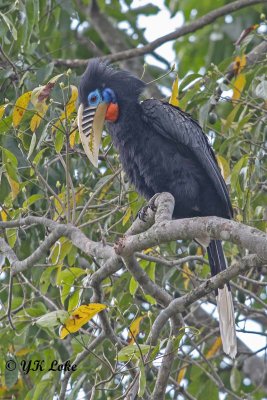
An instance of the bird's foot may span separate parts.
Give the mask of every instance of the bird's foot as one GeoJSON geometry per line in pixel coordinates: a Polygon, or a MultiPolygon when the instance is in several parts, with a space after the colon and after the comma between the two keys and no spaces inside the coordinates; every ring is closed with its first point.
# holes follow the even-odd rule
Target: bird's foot
{"type": "Polygon", "coordinates": [[[117,255],[120,255],[123,250],[123,249],[125,246],[125,236],[118,238],[114,244],[114,250],[117,255]]]}
{"type": "Polygon", "coordinates": [[[143,221],[144,222],[146,222],[147,212],[148,214],[148,209],[150,209],[154,212],[156,212],[157,208],[155,202],[157,198],[160,194],[161,193],[156,193],[149,201],[147,205],[143,207],[139,210],[138,215],[139,219],[143,221]]]}
{"type": "Polygon", "coordinates": [[[149,206],[147,205],[143,207],[138,211],[138,217],[141,221],[146,222],[147,213],[149,208],[149,206]]]}

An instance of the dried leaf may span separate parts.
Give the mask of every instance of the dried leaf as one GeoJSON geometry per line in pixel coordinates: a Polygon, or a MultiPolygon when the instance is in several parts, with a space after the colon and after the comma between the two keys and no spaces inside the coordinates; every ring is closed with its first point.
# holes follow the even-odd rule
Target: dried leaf
{"type": "Polygon", "coordinates": [[[75,131],[70,134],[69,141],[71,149],[73,149],[75,145],[76,140],[76,136],[78,132],[76,129],[75,131]]]}
{"type": "Polygon", "coordinates": [[[246,55],[245,55],[240,56],[242,57],[238,56],[234,59],[233,70],[236,77],[242,70],[245,66],[246,64],[246,55]]]}
{"type": "Polygon", "coordinates": [[[103,304],[99,303],[92,303],[88,305],[83,305],[79,307],[74,311],[72,312],[70,316],[64,323],[63,327],[61,327],[60,332],[60,338],[63,339],[70,333],[72,333],[76,332],[85,324],[91,319],[98,313],[106,308],[107,308],[107,306],[103,304]]]}
{"type": "Polygon", "coordinates": [[[187,369],[187,367],[182,367],[179,372],[178,374],[177,381],[178,385],[180,385],[182,380],[184,379],[187,369]]]}
{"type": "Polygon", "coordinates": [[[230,168],[229,163],[225,158],[220,155],[216,155],[216,158],[224,180],[226,180],[230,174],[230,168]]]}
{"type": "Polygon", "coordinates": [[[17,196],[20,190],[20,184],[11,177],[12,176],[7,175],[7,178],[11,189],[12,195],[12,200],[14,200],[17,196]]]}
{"type": "Polygon", "coordinates": [[[213,357],[220,348],[222,345],[222,341],[221,336],[219,336],[212,345],[210,349],[208,351],[206,355],[207,360],[208,359],[212,357],[213,357]]]}
{"type": "Polygon", "coordinates": [[[30,128],[33,133],[39,126],[49,106],[45,104],[44,104],[42,108],[42,111],[40,111],[33,116],[30,122],[30,128]]]}
{"type": "Polygon", "coordinates": [[[131,216],[132,212],[131,207],[128,207],[126,212],[123,218],[122,223],[123,226],[127,223],[131,216]]]}
{"type": "Polygon", "coordinates": [[[7,214],[3,208],[0,213],[2,221],[5,222],[7,221],[7,214]]]}
{"type": "Polygon", "coordinates": [[[179,106],[179,98],[178,100],[179,91],[178,84],[179,86],[178,74],[177,76],[174,82],[173,81],[172,89],[172,93],[170,98],[169,103],[170,104],[174,106],[179,106]]]}
{"type": "Polygon", "coordinates": [[[188,263],[184,263],[183,266],[183,271],[182,276],[184,279],[184,288],[187,290],[191,279],[189,278],[193,275],[189,267],[188,263]]]}
{"type": "Polygon", "coordinates": [[[238,39],[235,43],[236,46],[240,45],[243,40],[253,31],[256,30],[259,26],[259,24],[255,24],[251,26],[242,31],[242,32],[238,39]]]}
{"type": "Polygon", "coordinates": [[[0,120],[2,118],[5,112],[5,110],[7,106],[8,105],[1,105],[0,108],[0,120]]]}
{"type": "Polygon", "coordinates": [[[246,82],[246,78],[244,74],[239,74],[236,79],[234,83],[234,88],[232,98],[232,100],[238,100],[240,97],[245,86],[246,82]]]}
{"type": "Polygon", "coordinates": [[[146,315],[144,315],[137,318],[130,324],[129,331],[130,331],[128,337],[128,342],[129,344],[133,344],[134,343],[136,338],[139,333],[140,329],[140,324],[142,320],[146,315]]]}
{"type": "Polygon", "coordinates": [[[13,126],[16,127],[18,126],[25,112],[30,101],[32,92],[30,91],[23,94],[23,95],[18,98],[15,104],[12,117],[13,122],[13,126]]]}

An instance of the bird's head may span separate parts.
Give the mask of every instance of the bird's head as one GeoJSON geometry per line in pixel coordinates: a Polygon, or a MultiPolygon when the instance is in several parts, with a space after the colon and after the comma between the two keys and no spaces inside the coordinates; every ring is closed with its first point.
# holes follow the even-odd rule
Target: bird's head
{"type": "Polygon", "coordinates": [[[138,97],[145,87],[145,83],[132,75],[127,71],[114,69],[99,60],[94,60],[89,63],[87,68],[81,79],[79,87],[79,99],[80,105],[78,111],[78,126],[81,139],[85,152],[92,163],[97,167],[98,161],[98,156],[101,138],[102,133],[105,121],[116,123],[119,119],[125,104],[130,104],[138,101],[138,97]]]}

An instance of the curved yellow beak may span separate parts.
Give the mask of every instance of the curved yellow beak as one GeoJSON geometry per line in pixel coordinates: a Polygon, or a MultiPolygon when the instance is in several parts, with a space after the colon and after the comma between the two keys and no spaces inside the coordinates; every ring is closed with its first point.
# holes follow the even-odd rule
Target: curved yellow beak
{"type": "Polygon", "coordinates": [[[82,144],[85,152],[87,156],[91,162],[95,167],[98,167],[98,159],[99,151],[106,113],[108,104],[103,102],[96,107],[88,107],[84,108],[83,104],[80,105],[78,109],[78,118],[77,120],[79,132],[82,144]]]}

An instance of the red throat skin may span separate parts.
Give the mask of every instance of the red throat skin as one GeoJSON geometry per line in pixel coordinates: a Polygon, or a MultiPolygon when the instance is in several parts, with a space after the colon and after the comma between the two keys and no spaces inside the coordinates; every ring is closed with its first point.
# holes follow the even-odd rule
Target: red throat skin
{"type": "Polygon", "coordinates": [[[110,103],[107,109],[105,117],[105,120],[113,122],[116,122],[119,116],[119,108],[117,103],[110,103]]]}

